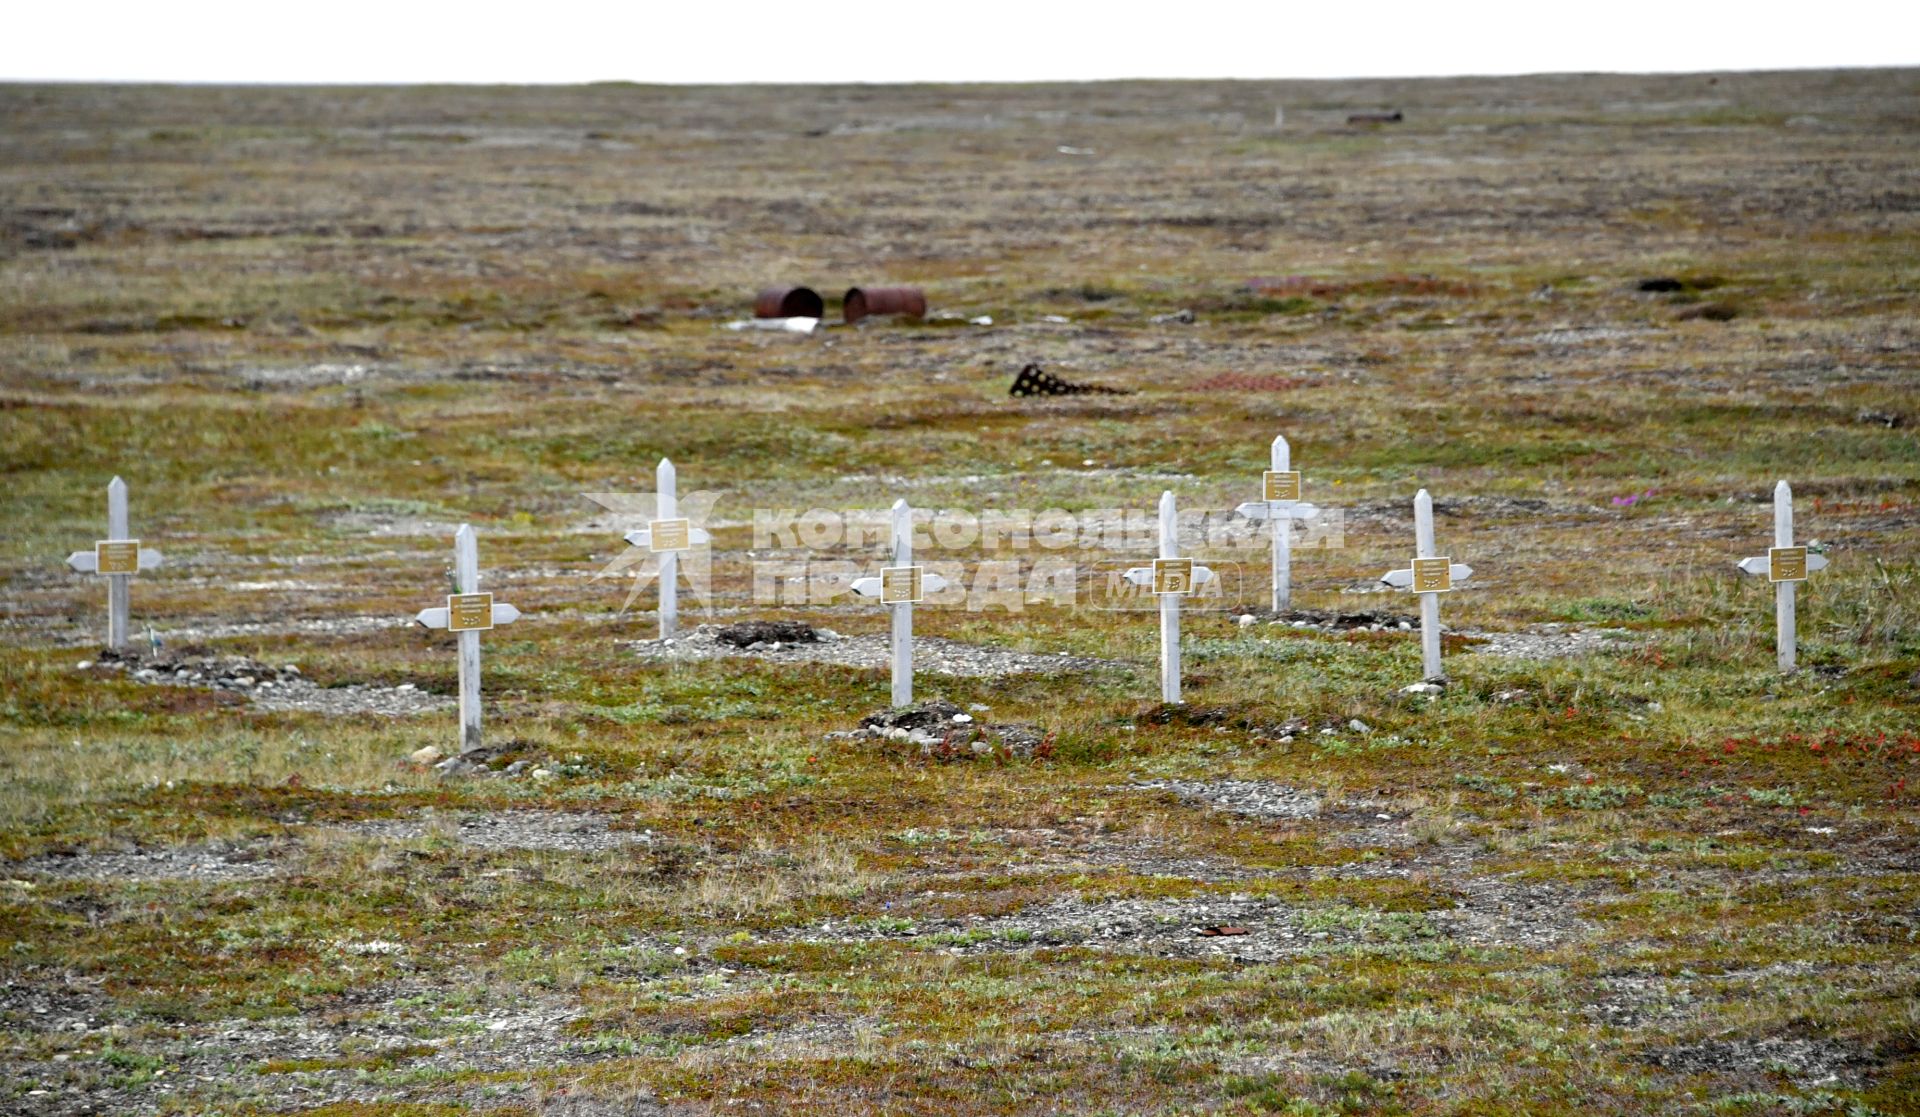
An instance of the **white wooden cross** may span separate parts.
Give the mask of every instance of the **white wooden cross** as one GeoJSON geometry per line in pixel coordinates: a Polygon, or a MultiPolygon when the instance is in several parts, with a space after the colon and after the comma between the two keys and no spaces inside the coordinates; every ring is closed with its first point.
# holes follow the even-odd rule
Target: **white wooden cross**
{"type": "Polygon", "coordinates": [[[1130,584],[1148,587],[1158,597],[1161,626],[1161,688],[1164,702],[1181,703],[1180,628],[1180,598],[1195,592],[1199,586],[1214,577],[1211,569],[1178,555],[1177,520],[1174,494],[1165,490],[1159,502],[1158,541],[1159,556],[1150,567],[1127,568],[1123,576],[1130,584]]]}
{"type": "Polygon", "coordinates": [[[677,629],[678,553],[695,545],[707,545],[711,540],[709,532],[691,525],[691,521],[678,515],[677,472],[670,460],[663,457],[656,469],[656,514],[647,527],[628,532],[624,537],[629,544],[644,548],[659,556],[659,639],[671,639],[677,629]]]}
{"type": "Polygon", "coordinates": [[[522,613],[511,604],[494,603],[492,594],[479,592],[476,536],[470,525],[462,525],[455,537],[455,593],[448,596],[446,606],[424,609],[415,616],[416,623],[430,629],[450,629],[458,634],[461,735],[461,752],[481,745],[480,632],[517,621],[522,613]]]}
{"type": "Polygon", "coordinates": [[[1387,572],[1381,580],[1391,587],[1409,589],[1420,596],[1424,679],[1437,680],[1444,678],[1441,662],[1441,637],[1439,617],[1439,594],[1450,591],[1473,575],[1472,567],[1436,555],[1431,496],[1426,489],[1420,489],[1415,498],[1416,556],[1410,568],[1387,572]]]}
{"type": "Polygon", "coordinates": [[[947,584],[944,578],[912,563],[912,519],[910,507],[904,499],[898,499],[891,508],[892,566],[883,568],[880,576],[855,579],[849,588],[862,596],[878,598],[891,609],[891,702],[894,707],[909,706],[913,702],[912,607],[927,594],[940,592],[947,584]]]}
{"type": "Polygon", "coordinates": [[[1291,469],[1289,444],[1283,436],[1275,436],[1271,446],[1271,468],[1263,474],[1263,499],[1238,505],[1235,512],[1249,519],[1271,521],[1272,541],[1272,610],[1278,614],[1290,608],[1291,533],[1294,521],[1311,519],[1320,511],[1315,505],[1300,500],[1301,475],[1291,469]]]}
{"type": "Polygon", "coordinates": [[[1766,555],[1744,559],[1738,565],[1743,572],[1752,575],[1765,575],[1775,586],[1776,602],[1777,658],[1779,670],[1784,673],[1795,670],[1797,649],[1796,618],[1796,585],[1811,573],[1825,568],[1828,564],[1826,557],[1793,544],[1793,514],[1791,488],[1785,480],[1780,480],[1774,491],[1775,544],[1766,555]]]}
{"type": "Polygon", "coordinates": [[[130,602],[130,579],[136,572],[160,567],[164,559],[160,551],[143,547],[138,539],[130,538],[127,486],[117,475],[108,485],[108,538],[96,542],[92,550],[73,552],[66,561],[74,571],[106,577],[108,584],[108,648],[121,649],[128,641],[130,602]]]}

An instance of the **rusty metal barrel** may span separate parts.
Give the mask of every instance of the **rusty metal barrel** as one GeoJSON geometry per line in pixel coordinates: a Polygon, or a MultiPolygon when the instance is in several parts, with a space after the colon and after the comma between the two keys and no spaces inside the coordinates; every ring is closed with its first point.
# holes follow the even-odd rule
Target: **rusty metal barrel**
{"type": "Polygon", "coordinates": [[[756,318],[824,317],[825,303],[823,297],[809,287],[771,287],[761,291],[756,298],[754,312],[756,318]]]}
{"type": "Polygon", "coordinates": [[[918,287],[853,287],[846,292],[843,308],[844,321],[850,324],[870,316],[883,315],[903,315],[917,320],[925,317],[927,305],[925,295],[918,287]]]}

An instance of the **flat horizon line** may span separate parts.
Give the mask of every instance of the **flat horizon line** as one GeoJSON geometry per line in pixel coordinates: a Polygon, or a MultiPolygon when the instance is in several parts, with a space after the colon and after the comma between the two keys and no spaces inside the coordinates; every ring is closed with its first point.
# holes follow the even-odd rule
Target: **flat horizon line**
{"type": "Polygon", "coordinates": [[[619,86],[665,89],[737,88],[919,87],[1225,83],[1321,83],[1367,81],[1433,81],[1508,78],[1642,77],[1724,76],[1819,73],[1920,71],[1920,62],[1912,63],[1817,65],[1744,69],[1714,68],[1704,69],[1489,71],[1450,73],[1359,74],[1307,77],[1265,76],[1213,76],[915,80],[668,81],[610,78],[575,81],[488,81],[472,80],[288,81],[207,79],[16,77],[0,75],[0,85],[147,86],[207,88],[371,88],[390,89],[444,87],[473,88],[537,88],[556,89],[619,86]]]}

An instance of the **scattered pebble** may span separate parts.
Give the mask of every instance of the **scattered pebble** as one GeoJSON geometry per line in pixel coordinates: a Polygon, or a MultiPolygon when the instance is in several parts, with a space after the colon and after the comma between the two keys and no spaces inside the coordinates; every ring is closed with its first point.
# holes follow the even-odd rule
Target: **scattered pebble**
{"type": "Polygon", "coordinates": [[[124,671],[130,679],[143,683],[226,692],[246,697],[256,708],[273,711],[318,713],[341,717],[367,713],[397,717],[433,712],[452,707],[452,699],[421,692],[412,684],[391,687],[357,684],[340,687],[322,687],[305,678],[295,665],[277,668],[239,656],[183,656],[176,653],[148,654],[107,650],[88,666],[124,671]]]}
{"type": "Polygon", "coordinates": [[[1322,797],[1316,793],[1266,781],[1248,780],[1197,781],[1179,780],[1157,780],[1133,783],[1132,787],[1142,790],[1169,790],[1184,802],[1203,805],[1225,812],[1262,820],[1313,818],[1321,814],[1322,797]]]}
{"type": "MultiPolygon", "coordinates": [[[[697,660],[727,657],[752,656],[787,662],[818,662],[858,668],[885,669],[892,663],[889,635],[843,636],[824,629],[816,631],[817,639],[809,642],[765,641],[736,646],[720,638],[717,626],[701,625],[675,642],[643,639],[631,645],[640,656],[653,660],[697,660]]],[[[967,677],[998,677],[1021,673],[1054,674],[1131,666],[1117,661],[1069,654],[1033,653],[966,644],[937,637],[916,637],[913,645],[916,671],[967,677]]]]}

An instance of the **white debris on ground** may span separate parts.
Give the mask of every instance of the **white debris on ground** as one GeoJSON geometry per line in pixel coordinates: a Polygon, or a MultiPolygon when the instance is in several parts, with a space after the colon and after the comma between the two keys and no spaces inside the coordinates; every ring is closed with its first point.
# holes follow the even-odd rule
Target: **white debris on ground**
{"type": "Polygon", "coordinates": [[[1155,780],[1131,784],[1137,790],[1171,790],[1181,801],[1251,818],[1267,820],[1314,818],[1321,813],[1323,798],[1319,794],[1265,781],[1240,780],[1202,781],[1175,780],[1155,780]]]}

